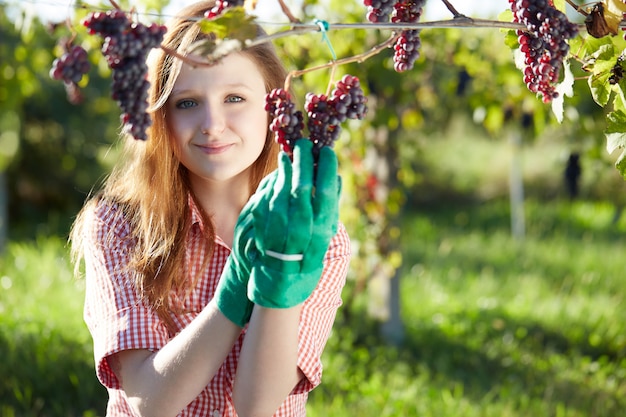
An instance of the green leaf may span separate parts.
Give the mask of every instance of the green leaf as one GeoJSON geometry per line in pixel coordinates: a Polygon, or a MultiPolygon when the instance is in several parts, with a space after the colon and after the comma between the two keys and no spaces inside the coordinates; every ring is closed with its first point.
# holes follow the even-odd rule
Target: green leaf
{"type": "Polygon", "coordinates": [[[519,48],[519,44],[518,37],[515,32],[516,31],[510,30],[508,31],[507,31],[505,35],[504,40],[505,45],[514,50],[515,49],[519,48]]]}
{"type": "Polygon", "coordinates": [[[586,39],[581,36],[580,34],[575,37],[570,39],[568,42],[570,49],[570,53],[575,57],[582,60],[585,56],[589,53],[587,44],[586,39]]]}
{"type": "Polygon", "coordinates": [[[621,78],[618,83],[612,86],[612,90],[616,93],[614,97],[612,111],[621,111],[626,113],[626,98],[625,94],[626,88],[626,80],[623,78],[621,78]]]}
{"type": "Polygon", "coordinates": [[[208,34],[213,34],[219,39],[236,39],[243,42],[253,39],[257,36],[257,25],[255,24],[256,16],[248,15],[243,7],[232,7],[226,9],[221,15],[211,20],[203,19],[200,23],[201,31],[208,34]]]}
{"type": "Polygon", "coordinates": [[[611,84],[607,81],[611,75],[611,70],[615,65],[617,61],[617,56],[614,48],[612,44],[607,44],[601,46],[597,51],[592,54],[585,69],[592,71],[592,73],[588,80],[589,85],[594,101],[603,107],[608,103],[611,91],[611,84]]]}
{"type": "Polygon", "coordinates": [[[611,89],[607,86],[608,84],[608,79],[610,75],[609,73],[601,73],[594,76],[589,77],[588,80],[589,85],[594,101],[603,107],[608,103],[610,96],[611,89]]]}
{"type": "Polygon", "coordinates": [[[613,111],[607,115],[606,122],[607,120],[607,126],[604,132],[608,141],[606,146],[608,153],[613,153],[617,148],[626,149],[626,113],[622,111],[613,111]]]}
{"type": "Polygon", "coordinates": [[[612,37],[608,36],[601,38],[595,38],[591,36],[585,36],[579,35],[576,37],[569,40],[570,50],[573,55],[579,58],[582,62],[586,62],[597,51],[604,45],[613,45],[612,37]]]}
{"type": "Polygon", "coordinates": [[[217,62],[230,53],[241,51],[246,43],[257,36],[258,30],[256,23],[255,24],[256,17],[246,13],[244,7],[232,7],[226,9],[222,14],[213,19],[203,19],[199,24],[202,32],[208,34],[214,34],[216,39],[204,39],[194,43],[189,49],[190,53],[203,56],[212,64],[217,62]]]}
{"type": "Polygon", "coordinates": [[[570,66],[569,60],[565,60],[563,64],[563,68],[564,76],[562,82],[556,86],[556,92],[560,94],[557,98],[552,101],[552,110],[558,122],[561,123],[563,121],[564,107],[564,100],[565,96],[570,97],[574,96],[574,92],[573,88],[575,79],[570,66]]]}
{"type": "Polygon", "coordinates": [[[553,0],[554,7],[564,13],[566,12],[566,7],[565,0],[553,0]]]}
{"type": "MultiPolygon", "coordinates": [[[[517,49],[519,46],[518,37],[515,30],[505,29],[501,29],[500,31],[505,33],[504,41],[505,45],[512,49],[517,49]]],[[[511,10],[507,9],[498,15],[498,20],[505,22],[513,22],[513,15],[511,10]]]]}
{"type": "Polygon", "coordinates": [[[616,167],[622,176],[626,179],[626,152],[622,152],[615,164],[616,167]]]}
{"type": "Polygon", "coordinates": [[[498,19],[499,21],[512,22],[513,20],[513,14],[511,10],[510,9],[506,9],[506,10],[502,12],[498,15],[498,19]]]}

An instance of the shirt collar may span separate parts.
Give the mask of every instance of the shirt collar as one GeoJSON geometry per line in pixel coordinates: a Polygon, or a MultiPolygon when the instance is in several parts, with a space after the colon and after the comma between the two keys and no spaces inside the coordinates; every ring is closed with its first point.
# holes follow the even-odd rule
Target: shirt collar
{"type": "Polygon", "coordinates": [[[191,218],[192,226],[196,225],[197,224],[203,231],[204,229],[204,224],[202,216],[198,207],[194,199],[190,193],[188,196],[188,204],[190,208],[191,212],[191,218]]]}

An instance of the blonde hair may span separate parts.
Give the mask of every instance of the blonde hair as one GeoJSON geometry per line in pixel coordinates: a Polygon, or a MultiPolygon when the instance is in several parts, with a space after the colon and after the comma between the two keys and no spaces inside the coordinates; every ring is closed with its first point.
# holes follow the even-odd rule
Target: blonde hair
{"type": "MultiPolygon", "coordinates": [[[[191,217],[188,196],[195,198],[189,184],[187,170],[177,159],[166,117],[166,103],[183,62],[160,48],[152,51],[148,61],[148,77],[151,84],[149,99],[152,123],[147,132],[148,138],[146,142],[124,137],[123,157],[106,179],[102,191],[84,205],[74,224],[70,235],[72,256],[77,268],[84,255],[82,230],[91,212],[101,200],[117,204],[121,207],[132,228],[132,238],[137,242],[131,255],[131,267],[136,273],[136,286],[143,300],[157,312],[171,331],[173,325],[170,315],[171,307],[169,301],[170,293],[185,290],[185,277],[180,274],[185,258],[187,235],[191,226],[191,217]]],[[[182,9],[168,26],[162,45],[183,55],[191,44],[210,35],[202,33],[197,22],[214,5],[214,1],[202,1],[182,9]]],[[[242,53],[254,62],[264,78],[266,91],[283,86],[287,72],[269,42],[245,49],[242,53]]],[[[249,185],[250,196],[263,178],[276,167],[278,147],[273,138],[272,133],[268,130],[263,151],[252,167],[249,185]]],[[[206,266],[214,248],[215,227],[209,216],[197,205],[203,218],[207,257],[202,265],[206,266]]],[[[259,27],[259,35],[264,32],[259,27]]]]}

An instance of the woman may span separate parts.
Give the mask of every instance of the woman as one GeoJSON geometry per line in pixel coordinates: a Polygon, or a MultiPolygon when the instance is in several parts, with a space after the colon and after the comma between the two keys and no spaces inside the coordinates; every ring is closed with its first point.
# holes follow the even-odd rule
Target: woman
{"type": "MultiPolygon", "coordinates": [[[[335,155],[330,148],[321,153],[315,181],[309,140],[297,141],[292,164],[284,153],[279,158],[264,107],[265,93],[283,85],[286,74],[270,43],[230,55],[214,66],[191,66],[159,49],[149,57],[150,100],[152,123],[146,142],[126,138],[124,156],[107,179],[101,192],[86,203],[75,223],[71,236],[73,253],[77,266],[84,259],[86,281],[85,320],[93,337],[97,376],[109,393],[107,416],[304,416],[308,392],[320,383],[322,368],[320,358],[338,308],[350,257],[349,239],[343,226],[337,223],[338,186],[335,155]]],[[[204,37],[196,23],[215,2],[209,1],[188,6],[169,24],[163,45],[183,55],[191,44],[204,37]]]]}

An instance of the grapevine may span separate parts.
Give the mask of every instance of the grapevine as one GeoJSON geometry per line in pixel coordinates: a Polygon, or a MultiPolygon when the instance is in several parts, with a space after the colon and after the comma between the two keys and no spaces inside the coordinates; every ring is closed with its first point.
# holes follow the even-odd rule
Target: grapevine
{"type": "Polygon", "coordinates": [[[548,103],[559,96],[554,86],[558,82],[563,62],[569,51],[567,40],[574,37],[578,32],[577,27],[571,23],[564,14],[549,4],[547,0],[509,0],[515,21],[526,25],[526,31],[518,30],[517,33],[521,51],[524,55],[524,81],[530,91],[541,95],[544,103],[548,103]]]}
{"type": "Polygon", "coordinates": [[[159,46],[162,40],[166,30],[165,26],[154,23],[148,26],[138,23],[132,22],[124,12],[118,9],[114,9],[104,13],[100,12],[90,13],[83,22],[84,26],[88,28],[90,34],[99,34],[103,39],[101,50],[112,72],[111,98],[115,99],[122,113],[121,118],[126,132],[136,139],[143,140],[147,139],[146,129],[150,126],[151,122],[147,109],[149,83],[146,78],[147,69],[146,56],[151,49],[159,46]]]}

